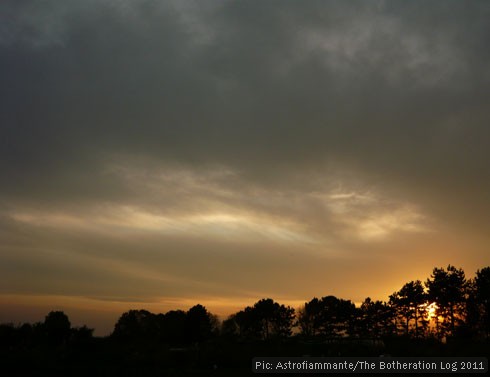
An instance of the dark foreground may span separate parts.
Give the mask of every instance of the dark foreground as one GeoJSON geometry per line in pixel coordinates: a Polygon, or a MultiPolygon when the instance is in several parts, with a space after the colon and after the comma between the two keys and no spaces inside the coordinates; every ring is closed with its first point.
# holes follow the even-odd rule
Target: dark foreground
{"type": "Polygon", "coordinates": [[[285,341],[251,342],[227,341],[220,339],[178,348],[162,344],[149,345],[132,343],[118,343],[110,338],[92,338],[78,344],[50,346],[46,345],[34,347],[18,347],[8,350],[3,349],[0,358],[0,376],[163,376],[236,376],[251,375],[251,360],[255,356],[378,356],[382,355],[401,356],[490,356],[490,344],[487,340],[479,342],[461,339],[451,340],[444,344],[429,339],[419,340],[396,337],[379,340],[343,339],[309,342],[294,337],[285,341]]]}

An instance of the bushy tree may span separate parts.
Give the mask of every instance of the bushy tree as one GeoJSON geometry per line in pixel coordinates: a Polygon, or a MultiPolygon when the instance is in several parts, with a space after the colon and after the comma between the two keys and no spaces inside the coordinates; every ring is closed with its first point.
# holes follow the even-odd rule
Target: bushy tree
{"type": "Polygon", "coordinates": [[[162,341],[169,344],[174,345],[179,345],[185,343],[186,323],[186,313],[182,310],[171,310],[164,314],[161,314],[159,318],[160,328],[161,333],[160,336],[162,341]]]}
{"type": "Polygon", "coordinates": [[[157,338],[159,331],[156,315],[146,310],[129,310],[121,315],[116,324],[112,336],[121,341],[135,342],[138,341],[153,341],[157,338]]]}
{"type": "Polygon", "coordinates": [[[204,306],[198,304],[189,309],[189,310],[186,314],[186,332],[187,340],[191,342],[200,342],[208,339],[212,336],[215,329],[215,321],[212,315],[208,312],[204,306]]]}
{"type": "Polygon", "coordinates": [[[275,302],[270,298],[260,300],[251,307],[247,307],[243,310],[236,313],[228,318],[225,322],[226,330],[228,335],[233,334],[242,338],[266,340],[276,338],[283,338],[291,335],[295,317],[293,308],[288,307],[275,302]]]}
{"type": "Polygon", "coordinates": [[[67,315],[62,311],[52,311],[45,317],[44,324],[44,328],[49,344],[55,345],[66,344],[70,336],[71,324],[67,315]]]}
{"type": "Polygon", "coordinates": [[[339,299],[333,296],[327,296],[320,299],[314,298],[309,302],[300,310],[299,315],[298,322],[303,335],[310,336],[316,336],[320,335],[330,337],[336,337],[348,335],[352,335],[356,313],[355,305],[349,300],[339,299]]]}

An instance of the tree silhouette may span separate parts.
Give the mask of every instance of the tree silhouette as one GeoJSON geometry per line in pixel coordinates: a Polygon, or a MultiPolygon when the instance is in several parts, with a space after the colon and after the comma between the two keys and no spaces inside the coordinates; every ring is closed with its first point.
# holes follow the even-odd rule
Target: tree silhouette
{"type": "Polygon", "coordinates": [[[356,331],[358,336],[379,338],[383,336],[390,335],[395,331],[395,325],[393,321],[395,316],[393,308],[384,302],[378,301],[372,301],[370,297],[367,297],[360,306],[359,311],[356,331]]]}
{"type": "Polygon", "coordinates": [[[115,326],[112,336],[121,341],[133,342],[140,341],[154,341],[158,334],[158,327],[155,314],[151,313],[146,310],[130,310],[122,314],[115,326]]]}
{"type": "Polygon", "coordinates": [[[485,337],[489,338],[490,332],[490,267],[486,267],[476,272],[476,276],[474,281],[476,302],[477,301],[479,309],[480,325],[485,337]]]}
{"type": "Polygon", "coordinates": [[[283,338],[291,336],[292,332],[292,328],[294,324],[295,320],[295,310],[291,307],[276,303],[275,306],[275,317],[273,321],[273,335],[276,337],[283,338]]]}
{"type": "Polygon", "coordinates": [[[187,340],[191,342],[200,342],[206,340],[210,338],[213,332],[214,328],[214,319],[204,306],[198,304],[189,309],[189,310],[186,314],[186,330],[187,340]]]}
{"type": "Polygon", "coordinates": [[[226,326],[229,335],[231,331],[234,331],[234,335],[241,338],[256,339],[262,339],[261,328],[261,322],[256,311],[251,307],[247,307],[242,310],[230,316],[227,321],[226,326]]]}
{"type": "Polygon", "coordinates": [[[94,329],[90,328],[88,328],[85,324],[84,326],[72,328],[70,338],[71,336],[71,341],[76,344],[85,344],[89,342],[93,337],[93,333],[94,329]]]}
{"type": "Polygon", "coordinates": [[[113,338],[125,343],[138,342],[151,343],[162,342],[174,345],[180,345],[203,341],[210,338],[217,326],[215,316],[208,312],[204,306],[198,304],[194,306],[187,312],[180,310],[169,311],[167,314],[154,314],[146,310],[130,310],[122,314],[115,326],[112,335],[113,338]]]}
{"type": "Polygon", "coordinates": [[[228,318],[224,324],[224,328],[228,336],[233,335],[238,336],[243,338],[268,340],[274,338],[283,338],[291,335],[294,322],[294,309],[277,303],[269,298],[260,300],[251,307],[247,307],[243,310],[236,313],[228,318]]]}
{"type": "Polygon", "coordinates": [[[48,341],[52,345],[57,345],[66,344],[70,336],[71,324],[67,315],[62,311],[52,311],[45,317],[44,324],[44,329],[45,329],[48,341]]]}
{"type": "Polygon", "coordinates": [[[0,350],[3,353],[7,351],[11,348],[12,348],[15,343],[16,339],[16,331],[14,325],[10,323],[6,324],[0,324],[0,350]]]}
{"type": "Polygon", "coordinates": [[[323,335],[329,337],[337,337],[344,336],[353,332],[354,322],[356,315],[355,305],[349,300],[338,299],[334,296],[326,296],[319,300],[316,297],[309,302],[300,310],[298,322],[304,335],[311,336],[323,335]]]}
{"type": "Polygon", "coordinates": [[[285,337],[291,335],[291,330],[294,319],[294,309],[279,304],[270,299],[263,299],[259,301],[254,305],[253,309],[255,313],[255,317],[260,323],[259,328],[263,339],[269,339],[272,337],[285,337]]]}
{"type": "Polygon", "coordinates": [[[418,337],[424,333],[428,325],[426,309],[427,305],[427,296],[421,281],[418,280],[407,283],[397,292],[393,293],[390,297],[390,303],[398,316],[402,318],[404,323],[404,331],[407,336],[410,332],[410,323],[412,319],[414,322],[414,333],[415,337],[418,337]]]}
{"type": "Polygon", "coordinates": [[[321,325],[322,321],[321,312],[322,312],[321,307],[320,300],[316,297],[304,304],[304,307],[299,310],[298,317],[298,324],[303,335],[310,337],[320,334],[321,325]]]}
{"type": "Polygon", "coordinates": [[[161,336],[163,341],[168,343],[172,345],[180,345],[185,343],[186,321],[186,313],[181,310],[173,310],[164,314],[161,320],[161,329],[162,333],[161,336]]]}
{"type": "Polygon", "coordinates": [[[439,268],[434,268],[432,275],[425,283],[428,290],[428,295],[429,301],[437,303],[436,316],[436,324],[440,335],[454,335],[457,325],[461,324],[464,318],[464,306],[466,299],[466,293],[467,283],[464,271],[448,264],[447,269],[439,268]],[[439,327],[438,317],[440,316],[443,318],[442,327],[439,327]]]}
{"type": "Polygon", "coordinates": [[[221,325],[221,335],[225,338],[229,340],[231,340],[237,337],[241,337],[240,329],[236,320],[236,314],[231,314],[233,315],[228,316],[228,318],[223,321],[221,325]]]}

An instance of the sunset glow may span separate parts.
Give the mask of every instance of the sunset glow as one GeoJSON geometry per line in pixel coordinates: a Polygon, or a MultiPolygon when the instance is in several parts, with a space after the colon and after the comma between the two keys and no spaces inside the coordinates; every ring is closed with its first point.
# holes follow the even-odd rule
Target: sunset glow
{"type": "Polygon", "coordinates": [[[428,319],[431,320],[435,318],[436,318],[437,304],[433,302],[427,306],[428,319]]]}

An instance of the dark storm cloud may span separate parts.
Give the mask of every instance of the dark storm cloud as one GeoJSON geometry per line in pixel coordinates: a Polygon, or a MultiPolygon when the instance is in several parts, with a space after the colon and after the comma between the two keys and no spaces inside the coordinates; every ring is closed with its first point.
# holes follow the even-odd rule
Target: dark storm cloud
{"type": "Polygon", "coordinates": [[[255,4],[228,1],[200,14],[201,6],[193,3],[179,10],[176,3],[142,2],[89,2],[82,6],[69,1],[60,8],[53,3],[4,4],[6,22],[2,32],[2,152],[3,188],[29,186],[41,193],[57,191],[50,184],[58,185],[65,192],[86,190],[87,183],[104,186],[104,179],[87,179],[107,155],[118,152],[149,155],[159,159],[193,163],[229,163],[254,175],[270,176],[277,169],[321,169],[327,161],[343,163],[350,167],[403,176],[408,173],[423,181],[437,171],[437,182],[449,183],[455,174],[465,172],[467,180],[481,182],[481,170],[486,167],[487,112],[488,62],[488,7],[485,3],[459,4],[432,4],[392,2],[365,3],[255,4]]]}

